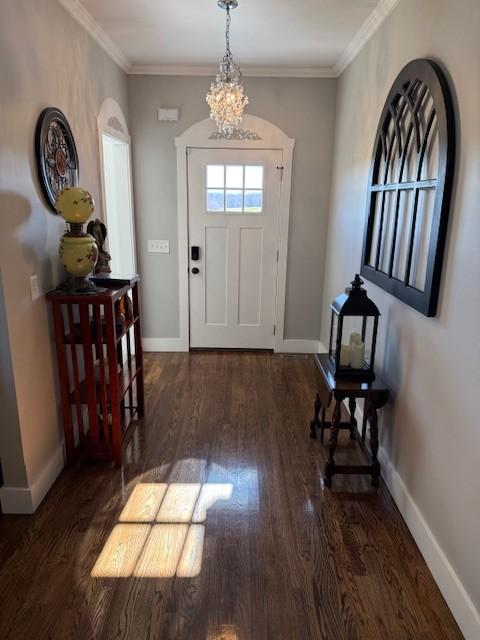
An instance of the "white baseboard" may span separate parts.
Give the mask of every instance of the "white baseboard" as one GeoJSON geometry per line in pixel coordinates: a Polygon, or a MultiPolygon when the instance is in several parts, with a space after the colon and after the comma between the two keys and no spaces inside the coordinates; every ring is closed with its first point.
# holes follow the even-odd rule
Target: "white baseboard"
{"type": "Polygon", "coordinates": [[[318,353],[320,350],[320,342],[317,340],[286,339],[275,342],[275,353],[296,353],[303,354],[318,353]]]}
{"type": "Polygon", "coordinates": [[[33,483],[27,487],[14,487],[4,486],[0,488],[0,500],[2,508],[2,512],[6,514],[33,514],[36,510],[46,495],[65,465],[64,446],[62,442],[57,448],[42,471],[33,483]]]}
{"type": "MultiPolygon", "coordinates": [[[[477,640],[480,636],[480,614],[471,599],[438,542],[419,508],[407,488],[402,478],[394,466],[384,448],[380,447],[378,455],[382,470],[382,476],[423,557],[466,640],[477,640]]],[[[356,416],[357,420],[357,427],[360,433],[363,420],[363,412],[362,407],[357,406],[356,416]]]]}
{"type": "Polygon", "coordinates": [[[382,476],[388,487],[421,553],[461,630],[466,640],[477,640],[480,636],[480,614],[472,601],[438,542],[400,475],[394,467],[383,448],[379,449],[379,459],[382,466],[382,476]]]}
{"type": "Polygon", "coordinates": [[[0,498],[2,513],[7,514],[30,514],[34,513],[31,493],[30,488],[13,487],[4,486],[0,488],[0,498]]]}
{"type": "MultiPolygon", "coordinates": [[[[284,340],[279,339],[275,343],[275,353],[294,353],[305,354],[316,353],[325,351],[325,349],[320,341],[316,340],[288,339],[284,340]]],[[[189,346],[187,342],[181,338],[142,338],[143,351],[148,352],[189,352],[189,346]]]]}
{"type": "Polygon", "coordinates": [[[143,350],[146,352],[189,352],[189,345],[181,338],[143,338],[142,341],[143,350]]]}

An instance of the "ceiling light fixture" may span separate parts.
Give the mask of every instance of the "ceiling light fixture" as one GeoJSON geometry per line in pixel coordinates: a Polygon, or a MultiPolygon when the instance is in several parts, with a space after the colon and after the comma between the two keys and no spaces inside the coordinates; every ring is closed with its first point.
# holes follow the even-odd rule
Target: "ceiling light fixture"
{"type": "Polygon", "coordinates": [[[216,137],[231,139],[243,136],[247,133],[240,129],[244,108],[249,102],[248,98],[244,93],[240,68],[234,61],[230,48],[230,30],[231,18],[230,11],[238,6],[238,0],[218,0],[217,5],[226,11],[226,50],[215,81],[211,84],[210,91],[205,98],[211,110],[210,117],[215,121],[217,128],[216,137]]]}

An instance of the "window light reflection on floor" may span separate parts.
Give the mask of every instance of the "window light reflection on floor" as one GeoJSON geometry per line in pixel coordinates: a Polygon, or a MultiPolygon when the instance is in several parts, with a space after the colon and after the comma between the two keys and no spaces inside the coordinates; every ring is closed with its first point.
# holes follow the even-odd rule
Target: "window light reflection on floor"
{"type": "Polygon", "coordinates": [[[178,523],[183,522],[188,523],[192,518],[193,513],[201,488],[201,484],[187,483],[174,483],[169,486],[160,508],[156,517],[156,521],[165,523],[167,522],[178,523]]]}
{"type": "Polygon", "coordinates": [[[136,485],[125,506],[119,518],[119,522],[145,522],[149,523],[154,521],[166,492],[169,484],[151,483],[141,483],[136,485]]]}
{"type": "Polygon", "coordinates": [[[166,524],[153,526],[146,544],[135,568],[133,575],[138,578],[170,578],[174,576],[183,550],[189,527],[185,524],[166,524]]]}
{"type": "Polygon", "coordinates": [[[184,547],[176,572],[177,577],[187,578],[191,577],[195,577],[199,575],[201,571],[203,556],[203,551],[205,532],[205,526],[193,524],[189,527],[184,547]]]}
{"type": "Polygon", "coordinates": [[[91,576],[97,578],[124,578],[133,576],[139,578],[170,578],[175,576],[183,578],[193,578],[200,574],[202,565],[205,530],[203,523],[207,517],[207,512],[218,500],[230,500],[233,490],[233,484],[207,483],[173,483],[169,485],[164,483],[140,483],[135,487],[119,517],[119,522],[112,531],[91,572],[91,576]]]}

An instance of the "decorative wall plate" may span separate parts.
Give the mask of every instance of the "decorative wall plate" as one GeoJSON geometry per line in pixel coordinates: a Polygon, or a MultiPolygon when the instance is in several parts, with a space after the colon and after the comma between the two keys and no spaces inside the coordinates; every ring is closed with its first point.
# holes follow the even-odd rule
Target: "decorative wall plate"
{"type": "Polygon", "coordinates": [[[56,213],[55,204],[57,193],[67,187],[78,187],[79,169],[78,156],[72,132],[64,114],[58,108],[47,108],[42,111],[37,122],[35,134],[35,153],[39,180],[48,205],[56,213]]]}

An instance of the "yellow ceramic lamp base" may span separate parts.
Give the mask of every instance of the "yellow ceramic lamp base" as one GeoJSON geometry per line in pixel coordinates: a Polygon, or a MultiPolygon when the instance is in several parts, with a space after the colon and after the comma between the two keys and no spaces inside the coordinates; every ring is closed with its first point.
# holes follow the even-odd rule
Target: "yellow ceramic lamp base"
{"type": "Polygon", "coordinates": [[[57,196],[56,207],[59,214],[69,223],[70,227],[61,239],[59,249],[59,258],[69,276],[65,282],[59,285],[58,290],[70,293],[90,293],[97,292],[97,287],[86,277],[93,271],[98,258],[99,252],[95,239],[90,234],[84,233],[82,229],[83,225],[94,212],[94,204],[93,199],[89,192],[79,186],[62,190],[57,196]]]}
{"type": "Polygon", "coordinates": [[[80,237],[74,237],[66,235],[61,238],[59,250],[59,254],[60,260],[68,273],[75,277],[85,277],[92,272],[96,263],[98,256],[98,249],[94,239],[91,235],[87,235],[80,237]]]}

